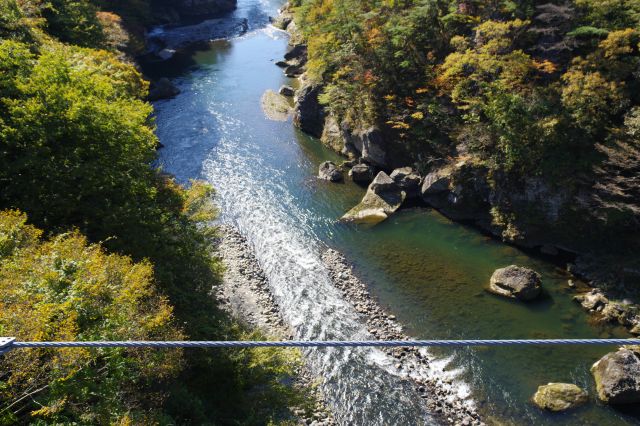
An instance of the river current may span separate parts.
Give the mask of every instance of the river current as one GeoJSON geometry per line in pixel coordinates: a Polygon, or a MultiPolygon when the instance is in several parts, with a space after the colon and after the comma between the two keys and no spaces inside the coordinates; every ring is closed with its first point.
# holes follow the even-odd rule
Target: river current
{"type": "MultiPolygon", "coordinates": [[[[495,241],[426,209],[406,209],[376,228],[366,229],[337,223],[336,219],[361,199],[364,189],[350,183],[330,185],[315,178],[320,161],[340,159],[313,139],[297,131],[290,122],[268,121],[261,109],[260,98],[267,89],[276,90],[283,84],[296,84],[274,65],[286,51],[287,35],[267,24],[282,2],[277,0],[241,0],[233,18],[247,18],[249,32],[230,39],[211,42],[206,48],[181,54],[166,63],[146,65],[145,72],[153,77],[168,76],[183,92],[175,98],[155,103],[157,133],[164,147],[160,150],[159,165],[185,184],[196,177],[214,184],[222,221],[236,225],[254,249],[274,295],[298,339],[366,339],[371,337],[355,311],[333,286],[319,256],[326,247],[334,247],[347,256],[380,303],[395,314],[414,338],[562,338],[627,336],[622,330],[590,323],[588,316],[572,300],[566,274],[553,266],[495,241]],[[525,305],[488,295],[484,289],[493,270],[514,263],[532,267],[542,273],[546,296],[540,303],[525,305]]],[[[510,424],[636,424],[639,417],[591,402],[584,408],[560,416],[541,413],[529,402],[538,385],[550,382],[573,382],[595,393],[588,367],[612,348],[503,348],[435,351],[438,360],[426,374],[437,374],[453,379],[460,395],[478,407],[488,421],[510,424]]],[[[433,424],[435,420],[424,407],[409,381],[393,372],[393,360],[377,349],[327,349],[307,351],[306,355],[314,372],[324,379],[323,387],[340,424],[373,425],[433,424]]]]}

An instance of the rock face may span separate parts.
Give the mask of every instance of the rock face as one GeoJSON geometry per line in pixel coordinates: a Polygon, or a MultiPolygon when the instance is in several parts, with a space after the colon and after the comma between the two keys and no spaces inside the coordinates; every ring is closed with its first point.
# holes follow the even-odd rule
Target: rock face
{"type": "Polygon", "coordinates": [[[422,195],[426,202],[430,196],[441,194],[447,192],[451,183],[451,178],[450,174],[443,171],[444,170],[439,170],[430,173],[425,177],[422,183],[421,190],[422,195]]]}
{"type": "Polygon", "coordinates": [[[293,87],[285,85],[283,85],[279,90],[279,94],[287,97],[291,97],[294,96],[295,92],[295,90],[293,87]]]}
{"type": "Polygon", "coordinates": [[[539,387],[533,398],[533,402],[539,407],[543,409],[555,412],[563,411],[577,407],[587,402],[588,398],[588,394],[583,390],[574,384],[556,383],[551,383],[539,387]]]}
{"type": "Polygon", "coordinates": [[[152,84],[149,91],[148,100],[151,101],[155,101],[163,99],[168,99],[177,96],[181,91],[167,78],[163,77],[156,82],[152,84]]]}
{"type": "Polygon", "coordinates": [[[380,172],[376,177],[369,187],[366,194],[361,202],[342,217],[341,221],[365,224],[376,224],[385,220],[396,211],[400,208],[406,197],[406,192],[401,189],[386,173],[380,172]]]}
{"type": "Polygon", "coordinates": [[[407,198],[417,198],[420,194],[420,186],[422,179],[420,175],[411,167],[402,167],[404,168],[395,169],[390,176],[399,186],[403,190],[407,193],[407,198]]]}
{"type": "Polygon", "coordinates": [[[368,163],[381,167],[386,167],[387,161],[386,146],[382,132],[376,127],[369,127],[369,128],[352,132],[346,134],[347,144],[351,146],[359,155],[362,160],[368,163]]]}
{"type": "Polygon", "coordinates": [[[536,272],[527,268],[512,265],[505,268],[499,269],[494,272],[490,280],[489,292],[510,298],[514,298],[525,301],[532,300],[538,297],[541,293],[541,276],[536,272]]]}
{"type": "Polygon", "coordinates": [[[317,85],[306,84],[297,91],[295,99],[295,103],[294,122],[302,131],[318,138],[322,136],[325,114],[324,107],[319,102],[318,97],[321,90],[321,86],[317,85]]]}
{"type": "Polygon", "coordinates": [[[365,163],[360,163],[353,166],[349,172],[349,176],[351,177],[354,182],[362,184],[368,184],[372,182],[374,176],[374,172],[373,167],[365,163]]]}
{"type": "Polygon", "coordinates": [[[610,404],[631,404],[640,402],[640,361],[639,354],[629,349],[624,348],[614,352],[607,354],[593,365],[591,370],[596,382],[596,387],[599,399],[610,404]]]}
{"type": "Polygon", "coordinates": [[[319,168],[319,173],[318,175],[319,179],[326,180],[332,182],[339,182],[343,180],[343,176],[342,172],[338,169],[334,163],[329,161],[326,161],[321,164],[319,168]]]}

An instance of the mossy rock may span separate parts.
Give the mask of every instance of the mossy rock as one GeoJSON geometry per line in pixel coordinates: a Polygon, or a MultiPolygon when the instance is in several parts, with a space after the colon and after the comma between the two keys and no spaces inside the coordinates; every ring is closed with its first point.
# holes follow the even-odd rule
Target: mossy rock
{"type": "Polygon", "coordinates": [[[588,394],[582,389],[574,384],[558,383],[548,383],[550,384],[540,386],[533,397],[533,401],[539,408],[555,412],[565,411],[582,405],[588,401],[588,394]]]}
{"type": "Polygon", "coordinates": [[[280,121],[286,121],[289,117],[292,111],[292,108],[287,98],[271,90],[267,90],[262,96],[261,103],[263,111],[269,120],[280,121]]]}

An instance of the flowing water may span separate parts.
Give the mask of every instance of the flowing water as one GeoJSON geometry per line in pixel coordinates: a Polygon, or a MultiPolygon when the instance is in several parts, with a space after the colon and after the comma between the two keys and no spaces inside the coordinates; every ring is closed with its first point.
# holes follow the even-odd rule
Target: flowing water
{"type": "MultiPolygon", "coordinates": [[[[319,256],[328,245],[347,255],[379,301],[397,316],[413,338],[527,338],[627,336],[622,330],[594,325],[572,300],[565,273],[510,247],[492,241],[473,230],[447,220],[429,209],[404,210],[376,228],[366,229],[336,223],[338,217],[361,199],[364,190],[352,184],[329,184],[315,179],[319,162],[339,159],[316,141],[296,131],[290,122],[267,121],[259,103],[264,91],[293,83],[274,64],[286,51],[287,35],[268,26],[268,15],[275,16],[280,0],[241,0],[233,18],[248,18],[248,33],[232,39],[212,42],[206,49],[184,53],[165,63],[145,66],[148,75],[170,77],[183,91],[177,98],[156,103],[157,133],[165,147],[160,152],[160,165],[184,183],[193,178],[205,179],[215,185],[223,221],[235,224],[253,246],[287,321],[300,339],[365,339],[371,337],[351,306],[334,290],[319,256]],[[483,290],[494,268],[514,263],[533,267],[542,274],[547,296],[538,303],[525,305],[489,295],[483,290]]],[[[635,413],[618,411],[592,401],[585,408],[566,414],[550,415],[539,412],[528,402],[538,385],[553,381],[570,381],[594,392],[589,366],[611,348],[542,347],[538,348],[503,348],[436,351],[441,362],[433,364],[438,373],[455,378],[460,394],[476,404],[487,418],[510,424],[635,424],[639,418],[635,413]]],[[[341,424],[430,424],[435,422],[420,402],[410,382],[393,372],[392,360],[374,348],[307,351],[312,368],[325,379],[325,390],[341,424]]]]}

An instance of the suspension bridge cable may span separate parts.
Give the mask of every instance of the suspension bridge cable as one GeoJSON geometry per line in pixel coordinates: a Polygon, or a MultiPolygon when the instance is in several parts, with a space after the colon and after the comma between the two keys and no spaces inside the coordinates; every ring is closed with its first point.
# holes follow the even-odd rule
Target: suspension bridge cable
{"type": "Polygon", "coordinates": [[[13,338],[7,337],[0,337],[0,355],[14,349],[37,348],[159,348],[257,348],[272,347],[283,348],[376,347],[476,347],[503,346],[586,345],[640,345],[640,338],[620,339],[517,339],[495,340],[404,340],[382,341],[374,340],[330,341],[83,341],[49,342],[17,341],[13,338]]]}

